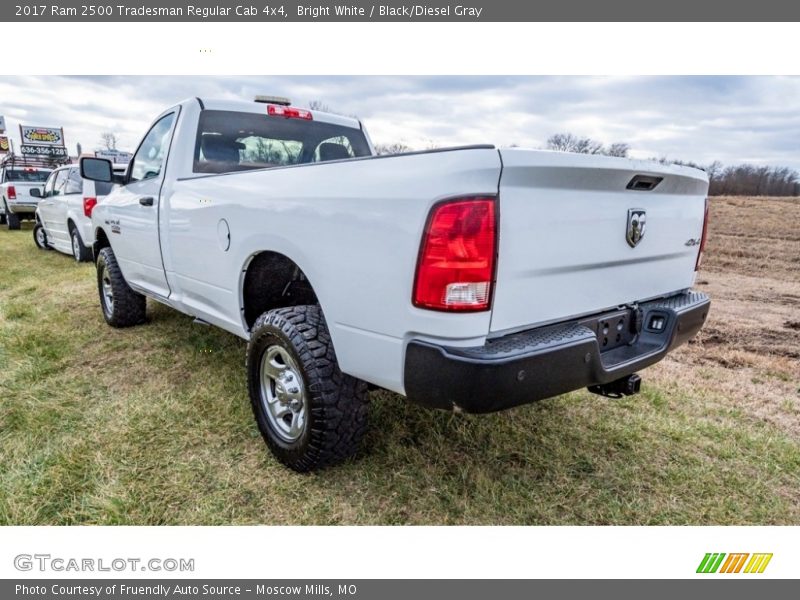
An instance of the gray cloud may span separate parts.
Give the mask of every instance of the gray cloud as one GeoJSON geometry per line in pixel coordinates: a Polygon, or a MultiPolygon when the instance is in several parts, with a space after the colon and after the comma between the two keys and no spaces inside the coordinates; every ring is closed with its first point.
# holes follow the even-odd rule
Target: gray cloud
{"type": "Polygon", "coordinates": [[[5,115],[12,137],[17,137],[17,123],[64,127],[67,141],[73,151],[76,141],[93,150],[102,131],[116,131],[124,148],[132,149],[152,118],[169,105],[189,96],[251,99],[257,92],[287,95],[299,106],[318,99],[337,111],[362,117],[376,143],[401,141],[413,147],[487,142],[496,144],[541,147],[550,134],[565,131],[593,137],[605,142],[625,141],[631,145],[634,157],[667,157],[707,163],[716,159],[728,164],[744,161],[800,167],[800,77],[644,77],[443,76],[439,77],[361,76],[221,77],[167,76],[137,77],[128,76],[30,77],[0,77],[0,114],[5,115]]]}

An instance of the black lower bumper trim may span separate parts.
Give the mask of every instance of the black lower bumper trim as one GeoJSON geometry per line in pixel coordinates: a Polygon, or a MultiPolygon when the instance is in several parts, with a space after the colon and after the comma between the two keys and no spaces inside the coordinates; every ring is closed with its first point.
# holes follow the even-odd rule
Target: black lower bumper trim
{"type": "Polygon", "coordinates": [[[710,302],[706,295],[698,292],[685,292],[671,297],[640,304],[643,328],[630,342],[602,352],[597,333],[587,325],[586,319],[568,323],[544,327],[487,341],[484,346],[467,348],[440,346],[421,341],[410,341],[406,352],[404,381],[406,394],[410,400],[428,407],[476,413],[492,412],[550,397],[585,387],[606,384],[660,361],[670,350],[692,338],[700,329],[707,318],[710,302]]]}

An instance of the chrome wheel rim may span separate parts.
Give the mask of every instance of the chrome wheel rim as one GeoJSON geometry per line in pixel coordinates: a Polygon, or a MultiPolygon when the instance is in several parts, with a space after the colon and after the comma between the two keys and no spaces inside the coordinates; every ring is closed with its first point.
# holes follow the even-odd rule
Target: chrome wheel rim
{"type": "Polygon", "coordinates": [[[103,302],[103,306],[106,313],[109,316],[113,314],[113,304],[114,304],[112,284],[107,266],[104,265],[101,274],[101,297],[103,302]]]}
{"type": "Polygon", "coordinates": [[[260,367],[260,394],[262,407],[273,430],[285,442],[294,442],[303,435],[307,421],[308,403],[300,371],[295,361],[288,351],[280,346],[274,345],[267,348],[262,355],[260,367]]]}
{"type": "Polygon", "coordinates": [[[76,260],[78,260],[80,253],[80,242],[78,238],[77,233],[73,232],[72,237],[72,244],[73,254],[76,260]]]}
{"type": "Polygon", "coordinates": [[[39,227],[41,228],[37,229],[36,236],[37,244],[42,248],[44,248],[46,243],[45,241],[45,237],[43,228],[39,227]]]}

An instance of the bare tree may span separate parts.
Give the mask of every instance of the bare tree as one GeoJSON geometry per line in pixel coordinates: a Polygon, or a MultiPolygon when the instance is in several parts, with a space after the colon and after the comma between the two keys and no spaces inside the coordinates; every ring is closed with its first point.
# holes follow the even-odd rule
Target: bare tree
{"type": "Polygon", "coordinates": [[[348,117],[358,119],[359,117],[351,113],[346,113],[335,109],[323,101],[319,100],[311,100],[308,104],[310,110],[324,112],[348,117]]]}
{"type": "Polygon", "coordinates": [[[333,112],[327,104],[320,100],[312,100],[308,103],[309,109],[329,113],[333,112]]]}
{"type": "Polygon", "coordinates": [[[609,156],[616,157],[627,157],[629,152],[630,148],[629,144],[621,142],[617,142],[611,144],[604,153],[609,156]]]}
{"type": "Polygon", "coordinates": [[[547,141],[547,148],[552,150],[585,154],[601,154],[603,150],[603,144],[588,137],[579,137],[571,133],[559,133],[551,136],[547,141]]]}
{"type": "Polygon", "coordinates": [[[375,146],[375,150],[378,155],[400,154],[413,151],[413,149],[405,144],[398,142],[391,143],[377,144],[375,146]]]}
{"type": "Polygon", "coordinates": [[[118,142],[117,136],[112,132],[103,132],[100,136],[100,143],[101,149],[110,150],[116,150],[118,142]]]}
{"type": "Polygon", "coordinates": [[[630,150],[630,145],[623,142],[616,142],[606,147],[603,143],[588,137],[581,137],[571,133],[559,133],[551,136],[547,141],[547,149],[558,151],[597,155],[598,154],[617,157],[627,157],[630,150]]]}

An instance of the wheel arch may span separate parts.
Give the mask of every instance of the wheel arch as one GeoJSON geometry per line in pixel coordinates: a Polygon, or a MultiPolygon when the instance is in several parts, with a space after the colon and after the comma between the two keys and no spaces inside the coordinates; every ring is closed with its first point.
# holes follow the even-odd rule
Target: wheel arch
{"type": "Polygon", "coordinates": [[[320,304],[319,297],[307,273],[297,261],[283,253],[271,250],[262,250],[250,253],[242,268],[242,274],[239,287],[239,300],[244,326],[248,332],[260,315],[267,311],[279,308],[309,304],[320,304]]]}
{"type": "Polygon", "coordinates": [[[96,262],[99,253],[103,248],[107,247],[111,247],[110,239],[109,238],[102,227],[97,227],[95,231],[95,240],[92,246],[93,257],[96,262]]]}

